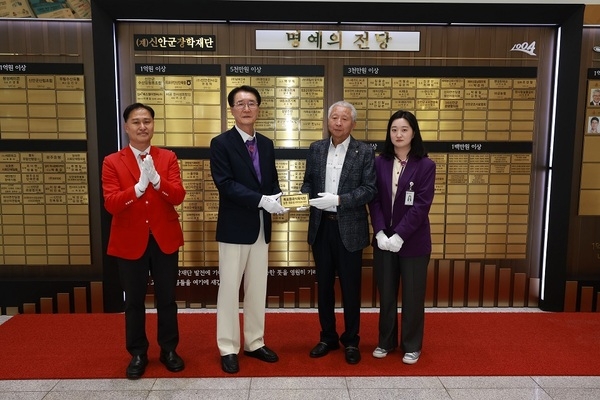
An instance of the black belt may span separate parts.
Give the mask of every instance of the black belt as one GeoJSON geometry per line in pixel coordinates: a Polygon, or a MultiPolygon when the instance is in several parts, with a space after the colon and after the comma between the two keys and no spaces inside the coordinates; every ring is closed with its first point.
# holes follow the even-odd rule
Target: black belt
{"type": "Polygon", "coordinates": [[[333,212],[331,212],[323,211],[322,214],[325,219],[333,221],[337,221],[338,220],[337,213],[333,212]]]}

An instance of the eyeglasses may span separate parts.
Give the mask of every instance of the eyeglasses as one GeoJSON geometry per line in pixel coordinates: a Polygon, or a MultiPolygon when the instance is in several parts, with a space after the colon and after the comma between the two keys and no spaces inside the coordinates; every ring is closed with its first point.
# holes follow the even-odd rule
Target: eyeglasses
{"type": "Polygon", "coordinates": [[[257,108],[258,107],[258,103],[253,101],[250,101],[246,103],[241,101],[239,102],[234,103],[234,107],[238,109],[243,109],[247,106],[249,109],[253,110],[257,108]]]}

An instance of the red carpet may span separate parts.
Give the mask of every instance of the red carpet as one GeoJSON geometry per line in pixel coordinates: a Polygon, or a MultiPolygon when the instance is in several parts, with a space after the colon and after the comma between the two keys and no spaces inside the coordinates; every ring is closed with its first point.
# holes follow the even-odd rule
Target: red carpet
{"type": "MultiPolygon", "coordinates": [[[[427,313],[424,349],[420,361],[414,366],[403,365],[400,352],[391,353],[386,359],[376,359],[371,356],[377,337],[377,313],[363,313],[360,346],[363,358],[358,365],[345,364],[343,351],[338,350],[321,359],[309,359],[308,352],[317,341],[319,332],[317,313],[267,313],[266,344],[279,354],[280,362],[267,364],[240,354],[240,373],[234,376],[254,377],[273,376],[523,376],[600,375],[600,313],[427,313]]],[[[120,314],[40,314],[15,316],[0,326],[0,379],[122,378],[129,359],[124,347],[124,317],[120,314]]],[[[151,345],[149,353],[150,363],[144,377],[218,377],[231,376],[222,372],[215,337],[216,314],[212,313],[180,313],[181,342],[178,351],[186,361],[186,370],[176,374],[168,372],[158,361],[158,348],[155,341],[156,314],[148,314],[148,328],[151,345]]],[[[342,318],[338,314],[338,325],[342,318]]]]}

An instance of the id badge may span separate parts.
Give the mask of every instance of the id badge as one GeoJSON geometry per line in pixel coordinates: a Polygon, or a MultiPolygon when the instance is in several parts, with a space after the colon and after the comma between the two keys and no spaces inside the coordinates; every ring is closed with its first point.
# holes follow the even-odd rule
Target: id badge
{"type": "Polygon", "coordinates": [[[408,206],[412,206],[414,201],[414,191],[411,190],[407,190],[405,193],[405,202],[404,204],[408,206]]]}
{"type": "Polygon", "coordinates": [[[404,204],[408,206],[412,206],[414,202],[414,195],[413,187],[414,183],[412,182],[409,183],[409,188],[405,193],[405,202],[404,204]]]}

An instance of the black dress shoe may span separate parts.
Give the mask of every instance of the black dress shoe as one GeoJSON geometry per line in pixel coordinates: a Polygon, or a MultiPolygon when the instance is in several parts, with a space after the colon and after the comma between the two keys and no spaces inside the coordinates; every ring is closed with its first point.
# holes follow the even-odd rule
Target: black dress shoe
{"type": "Polygon", "coordinates": [[[183,370],[185,366],[182,358],[174,351],[161,351],[160,356],[160,362],[164,364],[169,371],[174,372],[178,372],[183,370]]]}
{"type": "Polygon", "coordinates": [[[141,378],[145,371],[145,369],[148,363],[148,358],[146,354],[140,355],[134,355],[131,360],[126,370],[126,374],[127,378],[133,380],[141,378]]]}
{"type": "Polygon", "coordinates": [[[358,347],[348,346],[345,349],[345,358],[347,363],[350,364],[356,364],[361,360],[361,356],[358,347]]]}
{"type": "Polygon", "coordinates": [[[319,342],[310,352],[310,354],[309,354],[311,358],[317,358],[322,357],[328,354],[330,350],[334,350],[339,348],[340,347],[337,343],[334,345],[330,345],[324,342],[319,342]]]}
{"type": "Polygon", "coordinates": [[[229,355],[221,356],[221,366],[223,371],[231,374],[239,372],[239,369],[238,358],[237,354],[227,354],[229,355]]]}
{"type": "Polygon", "coordinates": [[[276,353],[270,349],[266,345],[253,351],[244,351],[245,355],[256,358],[262,361],[272,363],[277,362],[279,359],[276,353]]]}

